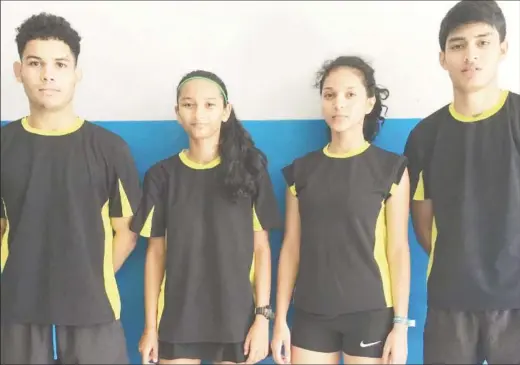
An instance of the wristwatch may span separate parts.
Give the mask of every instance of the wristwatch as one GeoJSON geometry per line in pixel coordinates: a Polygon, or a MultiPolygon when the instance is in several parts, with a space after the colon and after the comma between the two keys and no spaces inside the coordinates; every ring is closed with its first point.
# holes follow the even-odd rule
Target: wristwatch
{"type": "Polygon", "coordinates": [[[255,308],[254,314],[257,315],[261,315],[268,319],[269,320],[273,320],[275,317],[274,313],[271,306],[269,305],[261,307],[259,307],[255,308]]]}

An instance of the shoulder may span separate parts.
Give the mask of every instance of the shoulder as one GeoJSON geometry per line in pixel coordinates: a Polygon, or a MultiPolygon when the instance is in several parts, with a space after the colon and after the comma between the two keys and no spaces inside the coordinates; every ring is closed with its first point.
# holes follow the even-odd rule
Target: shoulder
{"type": "Polygon", "coordinates": [[[19,131],[23,129],[21,122],[22,119],[18,119],[18,120],[7,122],[1,127],[1,132],[2,138],[11,136],[15,134],[19,131]]]}
{"type": "Polygon", "coordinates": [[[321,147],[320,149],[309,152],[304,155],[294,159],[292,165],[297,166],[312,166],[317,162],[324,157],[323,150],[321,147]]]}
{"type": "Polygon", "coordinates": [[[442,123],[444,121],[451,118],[449,111],[449,104],[442,107],[418,122],[415,127],[411,130],[408,141],[412,141],[423,142],[426,140],[430,139],[434,136],[436,131],[442,123]]]}
{"type": "Polygon", "coordinates": [[[178,154],[174,155],[159,161],[154,164],[146,171],[145,176],[145,180],[150,179],[154,180],[159,181],[165,180],[168,176],[175,173],[175,171],[179,165],[180,160],[178,154]]]}
{"type": "Polygon", "coordinates": [[[84,133],[85,133],[96,139],[97,142],[102,146],[109,149],[116,150],[127,150],[128,146],[127,142],[119,135],[103,127],[93,123],[85,119],[85,123],[83,127],[84,133]]]}

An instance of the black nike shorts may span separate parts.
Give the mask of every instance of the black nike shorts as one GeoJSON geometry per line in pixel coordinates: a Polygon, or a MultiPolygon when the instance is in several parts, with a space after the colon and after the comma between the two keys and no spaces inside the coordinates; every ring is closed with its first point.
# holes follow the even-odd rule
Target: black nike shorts
{"type": "Polygon", "coordinates": [[[482,364],[485,359],[490,364],[520,364],[520,309],[483,311],[475,312],[433,309],[429,307],[427,315],[424,333],[424,364],[482,364]]]}
{"type": "Polygon", "coordinates": [[[129,364],[125,336],[119,320],[110,323],[88,326],[56,326],[55,331],[48,325],[14,324],[1,324],[1,364],[129,364]]]}
{"type": "Polygon", "coordinates": [[[305,312],[295,308],[291,333],[291,341],[293,346],[312,351],[324,353],[333,353],[341,351],[348,355],[353,356],[375,358],[382,358],[383,350],[386,339],[393,327],[393,307],[380,310],[357,312],[331,317],[326,317],[305,312]]]}

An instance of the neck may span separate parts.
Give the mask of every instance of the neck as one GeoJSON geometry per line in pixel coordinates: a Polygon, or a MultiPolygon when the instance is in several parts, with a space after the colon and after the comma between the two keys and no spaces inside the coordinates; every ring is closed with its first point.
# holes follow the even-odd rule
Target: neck
{"type": "Polygon", "coordinates": [[[351,151],[359,148],[366,143],[363,133],[363,124],[361,123],[358,125],[361,127],[352,128],[346,131],[341,132],[337,132],[331,131],[331,141],[328,148],[329,152],[337,154],[347,153],[351,151]]]}
{"type": "Polygon", "coordinates": [[[497,84],[493,83],[494,84],[477,91],[468,93],[454,88],[454,99],[453,106],[457,113],[469,117],[475,117],[496,105],[500,97],[501,91],[497,84]]]}
{"type": "Polygon", "coordinates": [[[205,164],[210,162],[217,158],[219,154],[218,147],[218,135],[216,140],[212,137],[205,139],[193,140],[195,139],[190,139],[189,144],[189,150],[187,151],[188,157],[193,162],[201,164],[205,164]]]}
{"type": "Polygon", "coordinates": [[[77,117],[74,112],[72,106],[67,106],[66,108],[54,111],[44,109],[31,106],[30,109],[30,115],[27,120],[27,121],[32,128],[43,130],[54,131],[66,129],[75,124],[77,120],[77,117]]]}

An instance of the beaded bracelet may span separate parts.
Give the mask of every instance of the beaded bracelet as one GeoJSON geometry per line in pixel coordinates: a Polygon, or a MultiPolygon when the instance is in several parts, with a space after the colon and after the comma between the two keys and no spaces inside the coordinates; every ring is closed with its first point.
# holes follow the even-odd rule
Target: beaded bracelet
{"type": "Polygon", "coordinates": [[[393,323],[402,324],[404,324],[409,327],[415,327],[415,320],[407,319],[409,318],[399,316],[395,316],[393,319],[393,323]]]}

